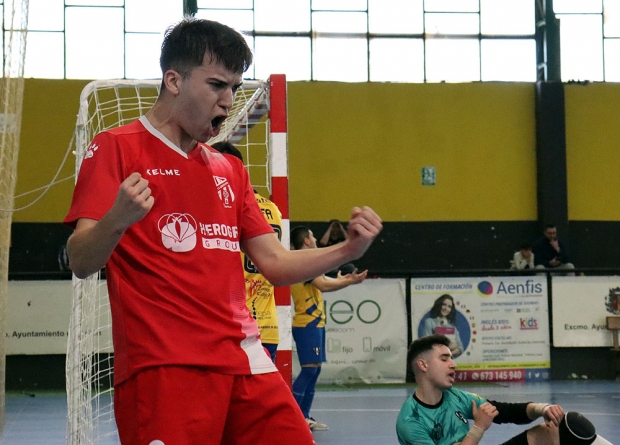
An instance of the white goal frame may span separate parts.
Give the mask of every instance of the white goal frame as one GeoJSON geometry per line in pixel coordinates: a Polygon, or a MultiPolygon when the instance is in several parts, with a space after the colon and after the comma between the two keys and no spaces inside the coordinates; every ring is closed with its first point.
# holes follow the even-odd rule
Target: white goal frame
{"type": "MultiPolygon", "coordinates": [[[[113,348],[111,336],[111,319],[106,285],[101,272],[82,280],[73,277],[73,298],[67,347],[66,378],[68,414],[67,421],[67,445],[87,445],[119,443],[113,411],[113,348]]],[[[244,161],[250,173],[252,185],[264,196],[269,196],[283,214],[282,243],[288,249],[290,228],[288,209],[288,182],[286,78],[280,74],[271,76],[267,81],[245,81],[235,96],[235,102],[218,136],[208,142],[213,143],[224,140],[234,143],[244,156],[244,161]]],[[[86,85],[81,93],[75,133],[76,178],[90,142],[97,133],[133,121],[148,111],[157,100],[161,80],[97,80],[86,85]]],[[[276,300],[280,325],[280,340],[277,366],[290,383],[292,374],[290,293],[288,287],[276,288],[276,300]]]]}

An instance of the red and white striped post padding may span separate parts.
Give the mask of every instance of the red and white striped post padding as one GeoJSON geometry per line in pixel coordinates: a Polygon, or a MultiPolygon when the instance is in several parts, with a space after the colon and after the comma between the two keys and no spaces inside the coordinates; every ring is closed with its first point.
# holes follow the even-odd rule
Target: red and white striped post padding
{"type": "MultiPolygon", "coordinates": [[[[270,123],[271,127],[270,142],[271,149],[270,158],[272,189],[271,199],[278,207],[282,215],[282,237],[281,241],[285,248],[290,249],[290,231],[288,181],[287,108],[287,88],[285,75],[281,74],[270,75],[270,123]]],[[[292,386],[292,339],[291,326],[292,320],[290,286],[275,287],[275,297],[278,315],[280,338],[276,360],[276,364],[286,382],[292,386]]]]}

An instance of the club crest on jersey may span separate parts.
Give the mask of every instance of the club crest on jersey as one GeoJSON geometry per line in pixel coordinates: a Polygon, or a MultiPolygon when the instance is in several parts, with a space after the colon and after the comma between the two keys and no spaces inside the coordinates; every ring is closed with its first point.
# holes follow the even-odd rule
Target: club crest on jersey
{"type": "Polygon", "coordinates": [[[462,421],[464,423],[468,423],[468,421],[460,411],[456,411],[455,413],[456,417],[462,421]]]}
{"type": "Polygon", "coordinates": [[[85,154],[84,159],[88,159],[93,157],[94,156],[94,152],[98,150],[99,147],[95,142],[91,143],[87,150],[85,154]]]}
{"type": "Polygon", "coordinates": [[[170,213],[162,216],[158,222],[158,228],[162,236],[162,243],[168,249],[174,252],[187,252],[193,250],[197,243],[197,225],[196,221],[190,214],[178,213],[170,213]]]}
{"type": "Polygon", "coordinates": [[[235,198],[232,188],[229,184],[227,178],[213,175],[213,178],[215,182],[217,190],[218,195],[223,204],[225,208],[232,208],[232,204],[235,198]]]}

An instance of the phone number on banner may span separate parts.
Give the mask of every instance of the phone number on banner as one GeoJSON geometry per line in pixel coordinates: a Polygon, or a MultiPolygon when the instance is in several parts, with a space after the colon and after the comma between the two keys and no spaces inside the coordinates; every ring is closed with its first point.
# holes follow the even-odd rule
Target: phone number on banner
{"type": "Polygon", "coordinates": [[[468,370],[456,371],[455,381],[460,382],[505,382],[520,382],[545,381],[549,379],[549,369],[495,369],[486,369],[484,370],[468,370]]]}

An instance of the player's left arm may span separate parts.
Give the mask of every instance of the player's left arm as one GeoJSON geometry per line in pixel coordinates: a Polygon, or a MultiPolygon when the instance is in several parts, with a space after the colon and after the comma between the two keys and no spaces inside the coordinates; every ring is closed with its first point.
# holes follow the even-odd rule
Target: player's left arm
{"type": "Polygon", "coordinates": [[[527,407],[527,411],[528,417],[532,420],[542,417],[547,425],[549,426],[553,425],[558,426],[564,414],[563,408],[559,405],[555,405],[540,403],[529,403],[527,407]]]}
{"type": "Polygon", "coordinates": [[[361,257],[382,229],[381,219],[370,207],[354,208],[349,225],[349,238],[345,241],[329,247],[318,249],[304,249],[292,251],[285,249],[273,234],[265,234],[242,240],[241,247],[267,279],[276,286],[280,286],[309,281],[341,265],[361,257]]]}
{"type": "Polygon", "coordinates": [[[342,243],[319,249],[303,249],[290,251],[284,248],[275,235],[271,234],[264,234],[241,241],[241,249],[248,256],[269,282],[276,286],[281,286],[310,281],[343,264],[350,261],[342,243]]]}
{"type": "Polygon", "coordinates": [[[529,405],[533,405],[530,403],[508,403],[491,400],[486,400],[497,408],[498,414],[493,420],[494,423],[501,424],[505,423],[522,424],[527,424],[529,423],[534,419],[529,417],[527,410],[529,405]]]}
{"type": "Polygon", "coordinates": [[[527,424],[542,416],[547,424],[553,423],[557,426],[564,412],[561,406],[529,402],[527,403],[508,403],[489,400],[490,403],[497,407],[499,414],[493,421],[497,423],[527,424]]]}

